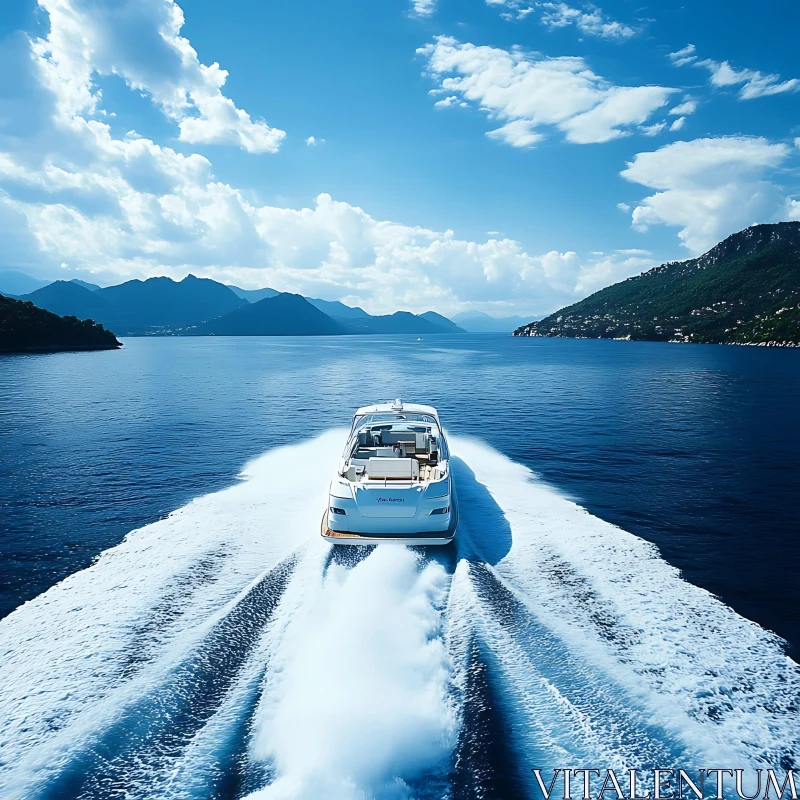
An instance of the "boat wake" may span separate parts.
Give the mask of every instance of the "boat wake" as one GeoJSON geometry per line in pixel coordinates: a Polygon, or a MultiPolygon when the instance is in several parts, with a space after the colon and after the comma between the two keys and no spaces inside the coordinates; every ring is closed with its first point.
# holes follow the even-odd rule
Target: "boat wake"
{"type": "Polygon", "coordinates": [[[789,768],[797,763],[800,673],[775,636],[741,617],[708,593],[683,581],[650,544],[591,515],[536,479],[529,470],[476,441],[452,437],[453,467],[459,494],[460,526],[455,548],[332,548],[318,537],[319,520],[344,433],[334,430],[311,442],[271,451],[247,466],[235,486],[196,500],[162,520],[130,533],[121,544],[0,622],[0,795],[33,798],[461,798],[537,796],[530,769],[588,765],[614,769],[717,765],[789,768]]]}

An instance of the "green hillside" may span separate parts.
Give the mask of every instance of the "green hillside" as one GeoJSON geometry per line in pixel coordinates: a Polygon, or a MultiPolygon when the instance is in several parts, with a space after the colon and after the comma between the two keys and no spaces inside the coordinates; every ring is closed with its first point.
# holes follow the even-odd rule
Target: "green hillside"
{"type": "Polygon", "coordinates": [[[800,345],[800,222],[787,222],[770,225],[757,225],[733,235],[697,259],[664,264],[643,274],[606,288],[537,322],[516,329],[515,336],[537,336],[744,344],[800,345]]]}
{"type": "Polygon", "coordinates": [[[90,320],[80,320],[72,316],[62,317],[43,309],[36,307],[33,303],[16,300],[0,295],[0,352],[52,351],[59,350],[88,350],[113,349],[121,346],[113,334],[101,325],[90,320]]]}

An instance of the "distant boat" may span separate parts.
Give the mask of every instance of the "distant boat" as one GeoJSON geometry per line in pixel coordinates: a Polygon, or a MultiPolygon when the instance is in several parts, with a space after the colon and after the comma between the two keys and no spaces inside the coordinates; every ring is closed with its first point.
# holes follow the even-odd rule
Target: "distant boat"
{"type": "Polygon", "coordinates": [[[451,475],[449,448],[435,407],[394,402],[360,408],[355,413],[342,460],[331,484],[327,508],[322,519],[322,536],[331,543],[360,545],[393,542],[411,545],[447,545],[454,539],[458,521],[457,501],[451,475]]]}
{"type": "Polygon", "coordinates": [[[422,341],[424,340],[420,337],[416,340],[418,341],[422,341]]]}

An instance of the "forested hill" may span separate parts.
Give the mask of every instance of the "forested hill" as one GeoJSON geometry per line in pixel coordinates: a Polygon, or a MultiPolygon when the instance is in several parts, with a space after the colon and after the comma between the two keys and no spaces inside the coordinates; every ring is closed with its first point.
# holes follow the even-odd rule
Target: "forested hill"
{"type": "Polygon", "coordinates": [[[756,225],[729,237],[702,256],[687,261],[666,263],[643,274],[606,288],[537,322],[533,322],[516,330],[514,336],[574,337],[710,343],[800,345],[800,222],[785,222],[771,225],[756,225]]]}
{"type": "Polygon", "coordinates": [[[23,302],[0,295],[0,352],[19,352],[73,350],[91,350],[114,349],[122,346],[115,336],[101,325],[90,320],[79,320],[75,317],[63,317],[37,307],[32,302],[23,302]]]}

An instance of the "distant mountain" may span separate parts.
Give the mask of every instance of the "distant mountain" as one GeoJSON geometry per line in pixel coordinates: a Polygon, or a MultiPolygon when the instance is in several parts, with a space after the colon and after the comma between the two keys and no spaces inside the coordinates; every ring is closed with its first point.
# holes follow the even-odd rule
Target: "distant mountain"
{"type": "Polygon", "coordinates": [[[78,279],[72,279],[71,282],[76,284],[91,291],[95,291],[101,288],[99,285],[91,283],[78,279]]]}
{"type": "Polygon", "coordinates": [[[245,290],[233,285],[227,285],[227,288],[231,290],[235,295],[242,299],[244,299],[251,303],[254,303],[266,298],[275,297],[280,293],[275,290],[270,288],[264,288],[253,290],[245,290]]]}
{"type": "Polygon", "coordinates": [[[120,332],[130,334],[167,331],[177,327],[198,324],[224,315],[247,304],[228,287],[218,282],[189,275],[179,282],[166,277],[151,278],[144,281],[133,280],[114,286],[99,289],[91,294],[112,304],[121,322],[120,332]]]}
{"type": "Polygon", "coordinates": [[[397,312],[391,315],[377,316],[369,316],[365,318],[351,319],[344,319],[340,320],[350,333],[359,334],[439,334],[451,331],[440,323],[431,321],[423,316],[415,315],[409,312],[397,312]]]}
{"type": "Polygon", "coordinates": [[[367,319],[370,315],[359,307],[350,307],[338,301],[328,301],[315,298],[306,298],[310,303],[320,310],[333,318],[348,319],[367,319]]]}
{"type": "Polygon", "coordinates": [[[34,278],[24,273],[14,270],[0,270],[0,293],[7,295],[11,295],[18,296],[28,294],[49,284],[51,281],[34,278]]]}
{"type": "Polygon", "coordinates": [[[362,308],[348,306],[338,301],[328,301],[286,293],[280,294],[271,289],[245,290],[189,275],[180,282],[164,277],[128,281],[119,285],[102,288],[80,280],[56,281],[25,295],[24,299],[52,312],[101,322],[121,335],[203,334],[230,335],[290,335],[307,333],[396,334],[418,334],[460,333],[464,330],[445,317],[432,311],[419,315],[403,312],[382,316],[370,316],[362,308]],[[283,309],[291,309],[301,315],[295,322],[282,316],[283,309]],[[263,305],[265,301],[283,298],[280,303],[263,305]],[[301,298],[302,303],[285,298],[301,298]],[[249,309],[255,307],[257,311],[250,314],[249,309]]]}
{"type": "MultiPolygon", "coordinates": [[[[316,298],[305,297],[307,301],[324,313],[333,318],[349,319],[354,318],[365,318],[370,316],[359,307],[350,307],[338,301],[328,301],[316,298]]],[[[232,285],[227,286],[239,297],[254,303],[266,298],[274,297],[281,293],[271,288],[265,288],[254,290],[245,290],[232,285]]]]}
{"type": "Polygon", "coordinates": [[[0,295],[0,352],[15,352],[114,349],[121,346],[113,334],[101,325],[90,321],[81,321],[73,317],[62,317],[36,306],[32,303],[11,299],[0,295]]]}
{"type": "Polygon", "coordinates": [[[284,293],[239,308],[219,318],[179,332],[185,335],[261,336],[330,335],[343,334],[347,332],[342,325],[322,312],[300,295],[284,293]]]}
{"type": "Polygon", "coordinates": [[[511,333],[516,329],[529,323],[536,318],[532,316],[523,317],[519,316],[494,317],[479,311],[460,312],[452,317],[453,321],[466,331],[472,333],[511,333]]]}
{"type": "Polygon", "coordinates": [[[424,319],[442,329],[442,332],[457,333],[466,333],[465,329],[464,329],[448,318],[433,311],[428,311],[418,315],[420,318],[424,319]]]}
{"type": "Polygon", "coordinates": [[[38,307],[59,315],[69,315],[82,319],[91,319],[97,322],[101,322],[112,327],[117,327],[121,321],[120,316],[114,306],[107,300],[93,291],[88,290],[76,282],[58,280],[20,298],[33,303],[38,307]]]}
{"type": "Polygon", "coordinates": [[[800,345],[800,222],[786,222],[770,225],[756,225],[729,237],[699,258],[664,264],[638,276],[606,288],[575,304],[515,331],[515,335],[592,338],[623,338],[635,340],[712,343],[800,345]]]}

